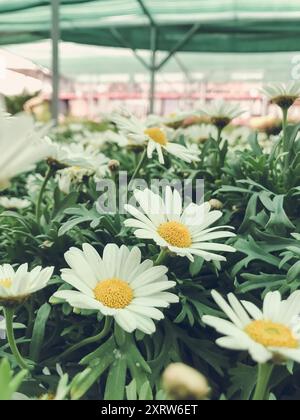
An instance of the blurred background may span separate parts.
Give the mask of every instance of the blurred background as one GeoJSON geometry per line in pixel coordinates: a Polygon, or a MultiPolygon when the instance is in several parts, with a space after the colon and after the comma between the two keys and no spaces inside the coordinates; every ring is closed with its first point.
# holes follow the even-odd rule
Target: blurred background
{"type": "MultiPolygon", "coordinates": [[[[286,82],[300,77],[300,52],[296,52],[300,9],[299,1],[283,2],[265,0],[261,2],[220,0],[207,3],[202,0],[168,1],[162,6],[155,0],[128,0],[60,1],[0,0],[0,96],[8,111],[13,114],[24,109],[35,114],[38,120],[51,120],[51,104],[53,92],[53,77],[59,77],[58,116],[60,121],[86,119],[99,121],[108,113],[122,106],[142,117],[151,111],[161,115],[170,115],[183,111],[193,111],[214,100],[221,98],[231,102],[237,102],[247,111],[237,123],[246,124],[253,118],[265,115],[276,115],[276,110],[260,93],[261,87],[270,82],[286,82]],[[153,50],[156,64],[170,58],[163,66],[155,70],[155,93],[153,91],[151,66],[153,62],[153,50]],[[151,32],[154,24],[157,29],[158,39],[154,51],[151,46],[151,32]],[[57,36],[57,42],[59,63],[53,62],[54,40],[57,36]],[[85,43],[67,42],[62,38],[80,40],[85,43]],[[149,45],[148,50],[136,48],[138,44],[149,45]],[[146,40],[139,40],[141,34],[150,32],[146,40]],[[154,95],[153,107],[149,109],[149,98],[154,95]],[[109,32],[113,38],[103,37],[103,31],[109,32]],[[194,30],[189,39],[184,43],[186,35],[194,30]],[[55,27],[54,17],[57,16],[59,27],[55,27]],[[93,37],[99,27],[99,38],[93,37]],[[92,16],[98,21],[86,21],[92,16]],[[76,24],[81,30],[75,34],[76,24]],[[26,44],[27,39],[36,41],[26,44]],[[79,12],[85,20],[81,22],[79,12]]],[[[295,106],[292,117],[300,121],[300,107],[295,106]]]]}

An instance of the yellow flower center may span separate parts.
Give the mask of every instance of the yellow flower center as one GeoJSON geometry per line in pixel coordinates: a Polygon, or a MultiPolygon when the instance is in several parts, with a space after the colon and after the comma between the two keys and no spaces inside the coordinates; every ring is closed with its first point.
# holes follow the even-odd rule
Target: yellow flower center
{"type": "Polygon", "coordinates": [[[257,320],[259,321],[254,321],[245,328],[245,332],[256,342],[262,344],[263,346],[270,347],[295,348],[298,348],[298,340],[294,336],[291,330],[286,326],[282,324],[276,323],[269,321],[261,320],[257,320]]]}
{"type": "Polygon", "coordinates": [[[174,221],[170,222],[164,223],[159,226],[157,231],[160,236],[169,244],[176,247],[183,248],[187,248],[191,246],[192,240],[190,232],[186,226],[179,222],[174,221]]]}
{"type": "Polygon", "coordinates": [[[145,130],[145,134],[150,137],[153,141],[163,146],[166,146],[168,142],[167,137],[163,130],[158,127],[153,127],[155,128],[150,128],[145,130]]]}
{"type": "Polygon", "coordinates": [[[4,278],[6,279],[0,279],[0,286],[6,288],[10,288],[12,285],[12,279],[8,278],[4,278]]]}
{"type": "Polygon", "coordinates": [[[132,289],[128,283],[124,281],[117,278],[112,278],[99,282],[95,288],[94,291],[95,298],[100,302],[106,306],[115,309],[122,309],[128,306],[132,301],[134,297],[134,293],[132,289]]]}

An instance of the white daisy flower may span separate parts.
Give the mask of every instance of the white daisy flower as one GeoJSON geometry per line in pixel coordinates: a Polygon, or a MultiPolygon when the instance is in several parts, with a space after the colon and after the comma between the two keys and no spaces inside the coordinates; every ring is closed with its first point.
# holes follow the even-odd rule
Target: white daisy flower
{"type": "Polygon", "coordinates": [[[95,171],[97,171],[99,167],[103,167],[109,160],[106,156],[101,153],[97,153],[96,151],[89,147],[85,148],[82,144],[73,143],[69,144],[59,144],[51,142],[52,146],[51,155],[48,156],[50,160],[54,161],[60,165],[67,167],[76,167],[88,169],[95,171]]]}
{"type": "Polygon", "coordinates": [[[234,233],[223,230],[232,227],[227,226],[209,227],[222,217],[222,212],[218,211],[210,211],[211,207],[209,203],[198,205],[192,203],[184,209],[181,196],[177,190],[172,191],[171,187],[166,187],[165,201],[157,194],[148,189],[143,191],[135,190],[134,195],[136,200],[140,205],[143,211],[142,212],[131,205],[126,205],[125,209],[135,218],[125,220],[125,226],[135,228],[135,236],[142,239],[150,239],[156,242],[157,245],[168,248],[172,252],[182,257],[186,257],[193,261],[195,255],[203,257],[207,261],[215,260],[220,261],[226,261],[225,257],[217,254],[213,251],[235,252],[234,248],[230,246],[209,241],[224,238],[235,237],[234,233]]]}
{"type": "Polygon", "coordinates": [[[24,301],[32,294],[46,287],[54,271],[54,267],[50,267],[43,269],[39,266],[34,268],[31,272],[28,269],[28,264],[23,264],[15,271],[13,267],[8,264],[0,265],[0,305],[5,306],[13,306],[24,301]]]}
{"type": "Polygon", "coordinates": [[[216,127],[212,125],[206,124],[202,124],[200,125],[193,125],[183,129],[179,129],[177,133],[177,135],[183,135],[192,141],[198,143],[204,143],[211,137],[216,137],[216,127]]]}
{"type": "Polygon", "coordinates": [[[184,122],[187,118],[192,116],[194,112],[185,111],[181,111],[177,113],[172,113],[164,116],[160,116],[153,114],[149,115],[146,120],[147,127],[148,126],[159,126],[164,125],[171,128],[178,129],[184,122]]]}
{"type": "Polygon", "coordinates": [[[232,120],[238,117],[245,112],[240,110],[240,105],[220,100],[211,102],[211,103],[201,109],[202,112],[210,118],[212,124],[216,126],[217,128],[222,129],[231,123],[232,120]]]}
{"type": "Polygon", "coordinates": [[[160,164],[164,164],[164,160],[163,151],[165,151],[188,163],[199,161],[198,155],[183,145],[173,142],[169,133],[168,132],[168,128],[163,126],[150,127],[140,121],[135,117],[131,115],[130,117],[125,117],[121,115],[114,115],[113,120],[117,125],[120,131],[131,138],[136,142],[140,144],[147,144],[147,155],[150,160],[152,157],[155,150],[158,155],[160,164]]]}
{"type": "Polygon", "coordinates": [[[106,316],[112,316],[122,329],[128,332],[132,332],[137,329],[147,334],[155,333],[156,328],[153,320],[160,320],[164,318],[163,313],[156,308],[166,308],[172,303],[178,302],[178,297],[166,291],[176,285],[174,281],[169,281],[166,275],[168,268],[163,266],[153,266],[153,262],[149,260],[141,262],[141,251],[135,246],[131,251],[125,246],[119,247],[114,244],[109,244],[105,247],[102,258],[90,244],[83,244],[83,250],[72,248],[64,255],[70,269],[62,269],[62,279],[71,285],[78,291],[60,291],[54,294],[54,297],[66,300],[69,304],[75,308],[99,311],[106,316]]]}
{"type": "Polygon", "coordinates": [[[95,176],[96,180],[105,176],[108,172],[108,167],[109,159],[103,154],[98,152],[90,146],[85,148],[82,144],[73,143],[68,145],[61,145],[53,143],[54,147],[52,154],[48,161],[52,165],[57,166],[56,179],[61,191],[67,194],[70,192],[71,184],[80,184],[85,176],[95,176]]]}
{"type": "Polygon", "coordinates": [[[214,328],[220,333],[226,336],[217,340],[217,344],[222,347],[233,350],[248,351],[255,362],[262,364],[274,359],[279,360],[286,359],[295,361],[300,363],[300,291],[296,291],[286,300],[282,300],[281,296],[279,292],[271,292],[266,295],[263,305],[263,310],[261,310],[252,303],[245,301],[240,301],[232,294],[228,295],[229,305],[218,292],[213,291],[212,295],[215,301],[231,321],[212,316],[204,316],[202,319],[204,323],[214,328]]]}
{"type": "Polygon", "coordinates": [[[262,89],[262,93],[266,95],[271,102],[285,109],[289,109],[293,105],[296,100],[300,98],[300,83],[294,81],[287,84],[281,83],[277,83],[271,84],[267,86],[262,89]]]}
{"type": "Polygon", "coordinates": [[[32,118],[25,114],[13,117],[9,117],[0,110],[0,190],[8,187],[11,179],[24,172],[31,170],[36,163],[46,158],[49,152],[49,143],[43,141],[47,128],[37,129],[32,118]]]}
{"type": "Polygon", "coordinates": [[[115,144],[120,147],[124,147],[128,145],[128,140],[125,136],[120,133],[117,133],[111,130],[107,130],[102,132],[85,132],[78,138],[78,142],[86,146],[91,148],[96,151],[103,149],[106,145],[111,144],[115,144]]]}
{"type": "Polygon", "coordinates": [[[6,209],[23,209],[28,208],[31,204],[30,200],[14,198],[2,196],[0,196],[0,207],[2,207],[6,209]]]}

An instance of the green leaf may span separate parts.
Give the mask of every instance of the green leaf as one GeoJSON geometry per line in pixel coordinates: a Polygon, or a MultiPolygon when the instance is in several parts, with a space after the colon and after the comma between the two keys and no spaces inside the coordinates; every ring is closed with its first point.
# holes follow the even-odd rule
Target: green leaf
{"type": "Polygon", "coordinates": [[[112,337],[109,339],[102,345],[96,350],[89,354],[84,357],[80,362],[81,365],[86,365],[93,364],[94,360],[97,360],[103,358],[107,353],[113,354],[113,353],[116,348],[116,344],[114,338],[115,337],[112,337]]]}
{"type": "Polygon", "coordinates": [[[9,363],[7,359],[3,359],[0,364],[0,401],[10,400],[15,392],[18,390],[28,373],[26,370],[22,370],[14,377],[9,363]]]}
{"type": "Polygon", "coordinates": [[[153,399],[153,395],[151,387],[149,381],[146,381],[141,387],[138,394],[139,394],[139,400],[148,401],[154,400],[153,399]]]}
{"type": "Polygon", "coordinates": [[[191,262],[190,264],[189,271],[192,277],[193,277],[197,276],[200,272],[202,268],[204,263],[204,259],[202,257],[196,256],[194,262],[191,262]]]}
{"type": "Polygon", "coordinates": [[[70,393],[73,400],[78,400],[83,397],[86,393],[101,376],[109,367],[115,359],[114,353],[113,352],[107,353],[102,356],[101,359],[94,359],[92,366],[87,368],[82,372],[75,376],[71,384],[71,389],[70,393]]]}
{"type": "Polygon", "coordinates": [[[252,149],[256,156],[261,156],[263,153],[258,141],[258,134],[259,133],[255,132],[248,137],[248,141],[252,149]]]}
{"type": "Polygon", "coordinates": [[[82,216],[84,217],[80,217],[73,219],[71,219],[63,224],[59,230],[58,232],[58,236],[60,236],[60,237],[64,235],[69,231],[79,224],[90,221],[90,217],[82,216]]]}
{"type": "Polygon", "coordinates": [[[237,367],[229,370],[230,375],[232,384],[228,392],[230,398],[236,394],[240,395],[241,400],[249,400],[254,389],[256,385],[257,377],[257,368],[248,366],[238,363],[237,367]]]}
{"type": "Polygon", "coordinates": [[[46,303],[38,310],[33,330],[33,333],[30,345],[30,359],[36,362],[38,362],[45,335],[45,330],[47,321],[50,315],[51,310],[51,306],[47,303],[46,303]]]}
{"type": "Polygon", "coordinates": [[[288,281],[292,281],[296,279],[299,275],[300,277],[300,261],[298,261],[290,268],[287,274],[287,277],[288,281]]]}
{"type": "Polygon", "coordinates": [[[291,230],[295,230],[295,227],[293,223],[288,218],[284,209],[284,198],[286,198],[282,195],[279,195],[274,197],[274,205],[275,211],[271,213],[270,219],[266,227],[266,229],[272,229],[275,231],[280,233],[284,231],[283,227],[287,227],[286,228],[291,230]]]}
{"type": "Polygon", "coordinates": [[[134,378],[127,387],[126,385],[126,394],[127,400],[132,401],[138,400],[137,399],[137,386],[136,381],[134,378]]]}
{"type": "Polygon", "coordinates": [[[255,217],[257,213],[257,208],[258,196],[257,194],[253,194],[248,203],[247,208],[245,212],[245,216],[243,221],[239,229],[239,233],[243,233],[250,230],[251,232],[251,227],[253,224],[253,217],[255,217]]]}
{"type": "Polygon", "coordinates": [[[114,361],[110,368],[107,381],[106,383],[105,394],[104,400],[123,400],[124,396],[125,386],[126,381],[127,363],[126,358],[123,354],[118,359],[114,361]]]}

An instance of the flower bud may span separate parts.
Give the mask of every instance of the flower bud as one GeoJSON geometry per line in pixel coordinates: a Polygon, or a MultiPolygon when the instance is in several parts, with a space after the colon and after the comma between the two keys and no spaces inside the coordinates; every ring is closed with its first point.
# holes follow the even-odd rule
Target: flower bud
{"type": "Polygon", "coordinates": [[[195,369],[188,366],[182,363],[174,363],[169,366],[165,371],[162,379],[163,387],[167,394],[170,399],[177,400],[204,400],[208,398],[210,391],[208,383],[205,377],[195,369]]]}
{"type": "Polygon", "coordinates": [[[115,172],[119,169],[120,165],[120,162],[117,160],[110,160],[108,164],[108,167],[111,172],[115,172]]]}
{"type": "Polygon", "coordinates": [[[210,205],[212,209],[217,210],[221,210],[223,208],[223,204],[220,200],[216,199],[211,199],[209,202],[210,205]]]}

